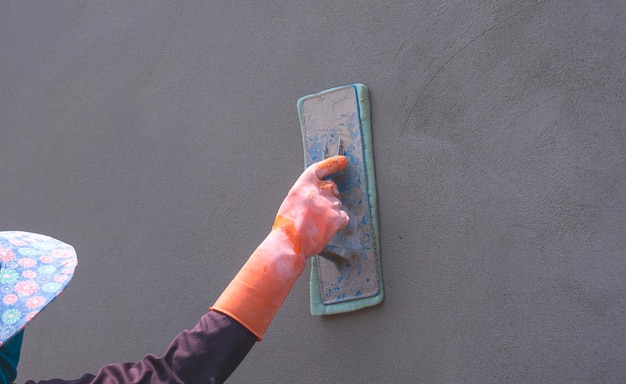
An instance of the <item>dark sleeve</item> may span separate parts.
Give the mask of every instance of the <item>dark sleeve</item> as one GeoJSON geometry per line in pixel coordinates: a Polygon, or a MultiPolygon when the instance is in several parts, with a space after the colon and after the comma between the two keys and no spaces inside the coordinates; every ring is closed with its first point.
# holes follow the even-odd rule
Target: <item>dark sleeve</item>
{"type": "MultiPolygon", "coordinates": [[[[63,380],[57,379],[39,382],[39,384],[72,384],[155,383],[183,383],[187,384],[200,383],[223,383],[232,373],[248,353],[257,340],[255,336],[236,321],[227,316],[217,312],[210,311],[204,315],[193,329],[184,331],[177,336],[170,344],[162,357],[158,358],[152,355],[148,355],[136,363],[128,363],[108,365],[100,369],[96,375],[87,374],[76,380],[63,380]]],[[[34,381],[29,381],[25,384],[34,384],[34,381]]]]}

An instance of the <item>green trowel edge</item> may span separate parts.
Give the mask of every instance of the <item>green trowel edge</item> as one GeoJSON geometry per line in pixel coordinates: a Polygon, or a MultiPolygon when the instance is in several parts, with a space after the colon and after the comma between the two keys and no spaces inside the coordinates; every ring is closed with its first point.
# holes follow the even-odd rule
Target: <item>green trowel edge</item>
{"type": "Polygon", "coordinates": [[[311,259],[310,294],[310,309],[312,315],[329,315],[349,312],[380,304],[383,300],[384,295],[380,254],[380,243],[377,201],[371,129],[369,94],[367,87],[362,84],[352,84],[327,90],[300,98],[297,103],[303,140],[305,167],[330,156],[342,154],[349,158],[345,173],[332,179],[337,183],[344,207],[357,215],[351,214],[351,228],[337,234],[330,242],[335,247],[344,247],[350,253],[344,258],[333,258],[316,256],[311,259]]]}

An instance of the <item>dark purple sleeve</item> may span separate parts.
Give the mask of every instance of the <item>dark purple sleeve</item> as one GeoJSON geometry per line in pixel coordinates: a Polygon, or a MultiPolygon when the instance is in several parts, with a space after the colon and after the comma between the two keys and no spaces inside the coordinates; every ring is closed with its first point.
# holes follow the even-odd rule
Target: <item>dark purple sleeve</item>
{"type": "MultiPolygon", "coordinates": [[[[179,334],[170,344],[162,357],[158,358],[152,355],[148,355],[136,363],[113,364],[102,367],[96,375],[87,374],[76,380],[65,380],[55,379],[47,381],[40,381],[39,384],[70,384],[155,383],[223,383],[234,371],[250,350],[257,340],[255,336],[236,321],[227,316],[217,312],[209,311],[200,320],[192,330],[186,330],[179,334]]],[[[34,381],[29,381],[25,384],[34,384],[34,381]]]]}

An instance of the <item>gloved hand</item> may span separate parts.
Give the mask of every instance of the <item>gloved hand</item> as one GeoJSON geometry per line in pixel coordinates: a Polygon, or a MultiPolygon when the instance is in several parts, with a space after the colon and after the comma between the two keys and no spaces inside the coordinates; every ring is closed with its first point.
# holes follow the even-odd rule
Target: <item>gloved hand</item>
{"type": "Polygon", "coordinates": [[[280,207],[272,230],[282,229],[292,241],[297,253],[302,253],[305,258],[312,257],[320,252],[338,230],[346,226],[348,222],[348,214],[341,209],[342,205],[338,197],[338,189],[334,182],[321,179],[336,173],[345,167],[347,159],[343,156],[335,156],[310,166],[299,178],[289,192],[280,207]]]}
{"type": "Polygon", "coordinates": [[[307,168],[292,187],[280,207],[271,232],[254,252],[211,309],[225,314],[236,320],[253,333],[261,340],[271,321],[305,267],[305,260],[321,251],[336,232],[346,226],[349,220],[346,212],[342,210],[335,183],[322,179],[340,171],[346,166],[347,160],[344,156],[336,156],[314,164],[307,168]]]}

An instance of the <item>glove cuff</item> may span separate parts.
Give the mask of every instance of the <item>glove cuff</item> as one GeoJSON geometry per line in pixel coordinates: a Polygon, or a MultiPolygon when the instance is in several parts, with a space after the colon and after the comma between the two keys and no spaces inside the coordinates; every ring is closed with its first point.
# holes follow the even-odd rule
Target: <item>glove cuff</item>
{"type": "Polygon", "coordinates": [[[275,228],[255,251],[218,299],[211,309],[227,315],[236,320],[255,335],[260,342],[275,315],[289,293],[295,282],[305,269],[305,258],[301,252],[297,253],[289,236],[282,228],[275,228]]]}

